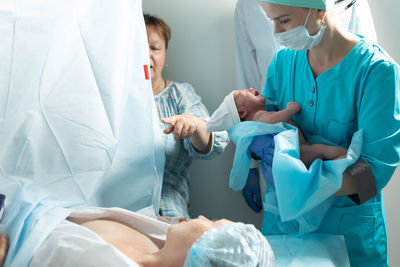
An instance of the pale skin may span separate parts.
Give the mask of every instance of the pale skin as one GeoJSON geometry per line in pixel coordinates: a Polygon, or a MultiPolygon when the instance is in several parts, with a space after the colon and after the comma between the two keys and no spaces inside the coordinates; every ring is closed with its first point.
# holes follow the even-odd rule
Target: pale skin
{"type": "MultiPolygon", "coordinates": [[[[305,26],[311,36],[317,33],[321,26],[322,21],[326,27],[325,33],[322,40],[319,44],[308,51],[308,60],[312,71],[315,78],[340,63],[356,44],[359,40],[359,38],[342,28],[334,19],[333,14],[327,14],[327,11],[315,9],[311,9],[308,21],[305,26]]],[[[262,6],[267,16],[274,22],[274,33],[280,33],[304,24],[309,8],[292,7],[274,4],[266,2],[262,2],[262,6]]],[[[347,172],[343,172],[342,187],[333,195],[349,195],[358,193],[358,192],[351,175],[347,172]]]]}
{"type": "Polygon", "coordinates": [[[81,225],[93,231],[106,241],[118,249],[140,266],[151,266],[165,267],[182,266],[190,249],[193,244],[202,234],[211,229],[225,226],[234,223],[225,219],[214,221],[209,220],[203,216],[199,216],[198,218],[190,221],[172,225],[168,230],[165,241],[156,239],[146,235],[127,225],[121,222],[108,219],[97,219],[82,223],[81,225]]]}
{"type": "Polygon", "coordinates": [[[4,233],[0,235],[0,267],[2,267],[5,261],[9,245],[9,241],[8,236],[6,233],[4,233]]]}
{"type": "MultiPolygon", "coordinates": [[[[165,135],[173,133],[175,140],[189,139],[196,150],[201,153],[206,153],[210,151],[212,143],[212,135],[206,132],[206,122],[203,120],[193,115],[187,114],[180,114],[182,115],[177,115],[167,118],[163,118],[161,121],[170,125],[164,130],[165,135]]],[[[156,95],[163,91],[167,87],[169,80],[163,78],[162,73],[165,63],[167,50],[165,41],[159,29],[154,26],[146,26],[148,41],[149,45],[150,65],[153,94],[156,95]]]]}
{"type": "MultiPolygon", "coordinates": [[[[182,222],[169,227],[165,241],[153,238],[121,222],[110,219],[100,219],[90,220],[79,224],[94,232],[107,242],[119,250],[131,259],[141,267],[168,267],[183,266],[184,262],[189,251],[194,242],[207,231],[213,228],[218,228],[234,223],[225,219],[212,221],[203,216],[199,217],[188,222],[182,222]]],[[[0,267],[2,267],[6,257],[9,245],[8,235],[4,233],[0,235],[0,267]]],[[[74,222],[72,218],[67,219],[74,222]]]]}
{"type": "MultiPolygon", "coordinates": [[[[297,127],[294,122],[290,120],[292,116],[300,111],[300,107],[298,103],[292,102],[287,103],[286,108],[282,110],[278,111],[269,112],[265,110],[265,98],[252,88],[245,90],[237,90],[233,93],[235,102],[240,119],[248,121],[249,120],[272,124],[283,122],[289,123],[297,127]]],[[[336,146],[330,146],[319,144],[311,144],[307,143],[300,129],[298,129],[300,148],[300,158],[307,167],[316,159],[319,158],[323,160],[329,160],[338,159],[346,157],[347,149],[336,146]]]]}

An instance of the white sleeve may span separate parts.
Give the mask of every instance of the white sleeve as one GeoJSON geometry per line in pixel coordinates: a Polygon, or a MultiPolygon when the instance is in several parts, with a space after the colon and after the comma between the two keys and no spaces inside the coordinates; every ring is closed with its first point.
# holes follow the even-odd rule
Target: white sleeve
{"type": "Polygon", "coordinates": [[[237,88],[247,88],[252,87],[261,93],[264,88],[268,66],[274,55],[278,46],[275,41],[273,35],[273,23],[267,17],[260,4],[259,0],[238,0],[236,5],[234,17],[235,39],[236,78],[237,88]]]}
{"type": "Polygon", "coordinates": [[[238,89],[253,88],[259,91],[259,81],[260,79],[257,68],[257,62],[255,56],[255,49],[252,45],[247,31],[245,9],[247,5],[245,1],[239,0],[236,5],[234,16],[234,34],[235,55],[236,85],[238,89]]]}
{"type": "Polygon", "coordinates": [[[348,26],[348,30],[353,33],[361,35],[368,41],[373,43],[377,43],[377,37],[373,20],[369,5],[367,0],[358,0],[354,5],[351,10],[351,16],[350,21],[348,26]]]}

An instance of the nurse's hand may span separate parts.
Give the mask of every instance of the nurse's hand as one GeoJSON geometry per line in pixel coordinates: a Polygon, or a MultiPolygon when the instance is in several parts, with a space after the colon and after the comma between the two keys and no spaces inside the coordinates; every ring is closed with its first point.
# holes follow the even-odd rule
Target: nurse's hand
{"type": "Polygon", "coordinates": [[[244,188],[242,190],[242,194],[246,201],[248,205],[254,212],[258,213],[261,211],[262,207],[262,203],[260,190],[259,175],[256,168],[251,168],[253,169],[250,169],[246,184],[244,188]]]}
{"type": "Polygon", "coordinates": [[[197,130],[197,124],[198,126],[197,120],[199,120],[200,119],[195,116],[187,114],[183,114],[185,115],[177,115],[167,118],[162,119],[162,122],[165,123],[169,124],[169,125],[164,131],[165,134],[169,134],[173,132],[174,132],[174,138],[175,140],[186,139],[190,138],[197,130]]]}

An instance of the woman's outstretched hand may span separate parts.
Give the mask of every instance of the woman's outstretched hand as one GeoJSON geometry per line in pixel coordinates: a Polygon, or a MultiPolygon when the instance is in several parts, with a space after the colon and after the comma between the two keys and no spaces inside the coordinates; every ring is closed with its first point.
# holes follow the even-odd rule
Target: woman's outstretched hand
{"type": "Polygon", "coordinates": [[[198,118],[193,115],[183,114],[185,115],[177,115],[162,119],[162,122],[165,123],[169,124],[169,125],[164,131],[165,134],[169,134],[173,132],[174,134],[174,138],[175,140],[186,139],[190,138],[197,130],[197,122],[198,118]]]}

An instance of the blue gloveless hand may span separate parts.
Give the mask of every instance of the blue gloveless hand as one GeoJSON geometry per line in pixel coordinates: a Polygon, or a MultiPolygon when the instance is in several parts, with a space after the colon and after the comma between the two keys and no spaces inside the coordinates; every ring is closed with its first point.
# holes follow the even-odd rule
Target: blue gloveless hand
{"type": "Polygon", "coordinates": [[[242,194],[246,201],[248,205],[254,212],[258,213],[261,211],[262,207],[262,203],[260,189],[259,176],[258,172],[256,168],[252,168],[254,169],[250,169],[246,184],[244,188],[242,190],[242,194]]]}

